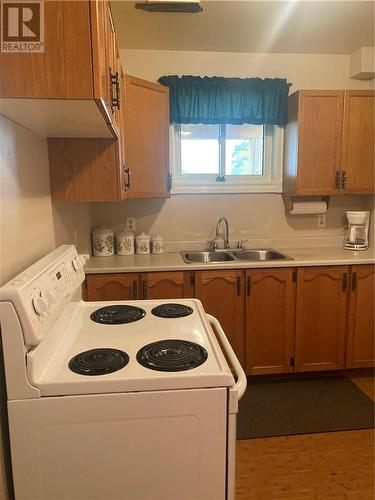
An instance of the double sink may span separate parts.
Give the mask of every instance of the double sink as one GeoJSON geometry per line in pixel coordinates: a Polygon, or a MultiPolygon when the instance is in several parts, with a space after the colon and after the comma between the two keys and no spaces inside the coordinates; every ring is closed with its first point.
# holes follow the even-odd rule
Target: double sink
{"type": "Polygon", "coordinates": [[[233,249],[235,250],[226,249],[225,250],[205,251],[180,252],[183,259],[186,263],[217,263],[239,261],[261,261],[284,260],[293,260],[292,258],[273,249],[259,249],[245,250],[233,249]]]}

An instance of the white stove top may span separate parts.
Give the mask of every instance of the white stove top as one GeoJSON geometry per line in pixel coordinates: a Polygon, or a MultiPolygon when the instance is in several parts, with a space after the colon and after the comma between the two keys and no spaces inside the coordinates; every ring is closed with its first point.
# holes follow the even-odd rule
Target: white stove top
{"type": "Polygon", "coordinates": [[[31,384],[38,388],[43,396],[149,391],[231,386],[235,383],[233,376],[205,314],[200,301],[195,299],[175,300],[177,301],[155,300],[117,302],[73,302],[65,308],[62,315],[43,341],[27,354],[27,363],[28,377],[31,384]],[[137,352],[146,344],[167,339],[180,339],[193,342],[203,347],[208,352],[208,357],[204,363],[197,367],[189,370],[176,372],[165,372],[152,370],[139,364],[136,358],[137,352]],[[70,370],[68,364],[73,357],[81,352],[98,348],[113,348],[126,352],[130,358],[128,364],[119,370],[108,374],[91,376],[78,374],[70,370]],[[145,310],[146,314],[142,319],[131,323],[110,325],[96,323],[90,319],[90,314],[99,308],[111,305],[125,304],[139,307],[145,310]],[[180,318],[160,318],[153,315],[151,309],[168,301],[189,306],[194,310],[191,315],[180,318]]]}

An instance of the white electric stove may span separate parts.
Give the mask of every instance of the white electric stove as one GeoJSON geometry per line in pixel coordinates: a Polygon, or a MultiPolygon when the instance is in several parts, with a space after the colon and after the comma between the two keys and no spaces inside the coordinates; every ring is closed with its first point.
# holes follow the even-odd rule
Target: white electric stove
{"type": "Polygon", "coordinates": [[[2,336],[8,398],[8,411],[15,500],[234,500],[234,473],[237,404],[246,387],[246,377],[217,320],[206,314],[199,300],[185,299],[176,301],[154,300],[115,302],[85,302],[73,299],[84,279],[83,262],[73,246],[64,245],[45,257],[0,289],[2,336]]]}

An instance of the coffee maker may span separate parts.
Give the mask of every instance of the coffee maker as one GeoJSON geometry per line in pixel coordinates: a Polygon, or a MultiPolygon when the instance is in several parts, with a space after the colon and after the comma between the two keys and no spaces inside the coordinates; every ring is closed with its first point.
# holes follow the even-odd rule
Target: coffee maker
{"type": "Polygon", "coordinates": [[[366,250],[368,247],[368,238],[370,215],[370,211],[347,211],[346,214],[348,224],[343,227],[344,248],[352,250],[366,250]]]}

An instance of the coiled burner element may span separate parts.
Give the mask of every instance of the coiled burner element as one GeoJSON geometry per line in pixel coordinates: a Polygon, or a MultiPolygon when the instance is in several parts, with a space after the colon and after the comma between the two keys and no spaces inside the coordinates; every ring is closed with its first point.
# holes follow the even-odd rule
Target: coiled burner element
{"type": "Polygon", "coordinates": [[[140,349],[137,354],[137,361],[143,366],[152,370],[170,372],[190,370],[199,366],[207,360],[208,354],[206,350],[201,346],[195,343],[189,341],[173,339],[156,342],[149,344],[140,349]]]}

